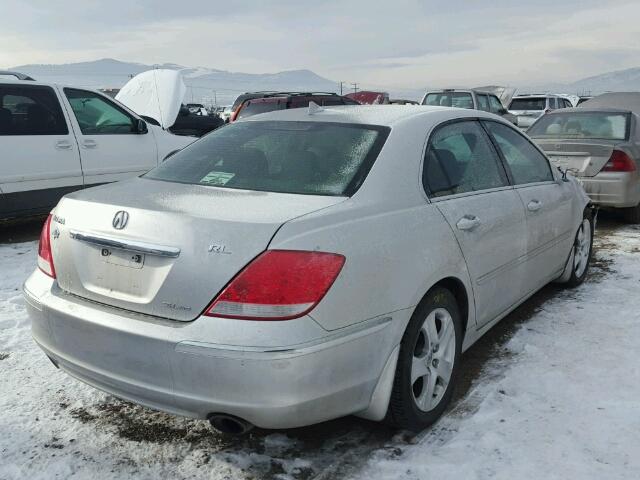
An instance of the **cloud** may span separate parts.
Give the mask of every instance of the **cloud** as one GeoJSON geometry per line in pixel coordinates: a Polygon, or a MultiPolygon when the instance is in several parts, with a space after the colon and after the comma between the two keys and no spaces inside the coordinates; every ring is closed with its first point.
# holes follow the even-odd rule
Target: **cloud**
{"type": "Polygon", "coordinates": [[[541,81],[569,80],[604,71],[636,66],[636,46],[640,33],[640,6],[636,1],[566,0],[531,0],[525,3],[502,0],[492,2],[396,0],[392,2],[317,0],[312,2],[297,0],[238,0],[225,2],[202,0],[183,2],[153,0],[112,0],[107,3],[95,0],[1,0],[0,17],[5,19],[0,34],[0,64],[7,67],[28,63],[53,63],[82,61],[105,57],[148,63],[170,62],[257,73],[306,68],[326,76],[372,85],[413,87],[490,83],[529,84],[541,81]]]}

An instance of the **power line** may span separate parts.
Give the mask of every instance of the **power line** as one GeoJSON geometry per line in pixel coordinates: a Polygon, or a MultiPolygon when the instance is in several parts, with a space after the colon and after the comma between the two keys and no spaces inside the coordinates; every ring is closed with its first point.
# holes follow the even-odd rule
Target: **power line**
{"type": "Polygon", "coordinates": [[[354,93],[357,93],[358,89],[358,83],[351,83],[351,84],[353,87],[354,93]]]}

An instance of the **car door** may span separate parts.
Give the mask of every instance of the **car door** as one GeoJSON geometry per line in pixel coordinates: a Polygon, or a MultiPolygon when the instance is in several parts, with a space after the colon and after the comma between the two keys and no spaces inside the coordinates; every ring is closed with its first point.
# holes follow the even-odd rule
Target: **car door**
{"type": "Polygon", "coordinates": [[[567,259],[574,233],[571,229],[572,221],[571,192],[566,183],[558,180],[554,177],[550,163],[544,155],[525,135],[508,125],[492,121],[483,121],[483,125],[487,128],[505,162],[506,167],[515,189],[524,207],[526,217],[527,237],[526,261],[528,273],[526,277],[525,289],[529,292],[536,290],[551,280],[561,272],[567,259]]]}
{"type": "Polygon", "coordinates": [[[526,247],[524,212],[518,196],[510,185],[505,169],[487,135],[477,120],[465,120],[446,123],[435,129],[429,140],[425,155],[423,170],[423,184],[432,203],[436,205],[449,224],[462,250],[472,282],[476,308],[476,320],[479,327],[486,324],[502,314],[521,298],[524,271],[521,265],[521,258],[525,255],[526,247]]]}
{"type": "Polygon", "coordinates": [[[82,176],[78,146],[55,89],[45,85],[34,85],[29,82],[13,82],[0,84],[0,189],[3,193],[0,209],[0,218],[42,213],[48,211],[65,193],[82,188],[82,176]]]}
{"type": "Polygon", "coordinates": [[[157,165],[158,161],[157,147],[153,134],[145,127],[143,131],[137,129],[139,119],[107,97],[96,92],[72,88],[64,88],[63,90],[68,106],[74,117],[72,122],[78,140],[85,186],[113,182],[144,173],[157,165]]]}

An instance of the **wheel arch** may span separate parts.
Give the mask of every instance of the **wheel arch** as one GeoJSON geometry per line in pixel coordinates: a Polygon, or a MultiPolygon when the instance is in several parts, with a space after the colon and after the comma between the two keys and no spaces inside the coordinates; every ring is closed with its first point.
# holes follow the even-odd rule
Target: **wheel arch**
{"type": "Polygon", "coordinates": [[[463,331],[463,341],[466,334],[470,317],[469,313],[470,311],[470,297],[464,284],[461,280],[456,277],[446,277],[437,282],[427,291],[423,297],[423,299],[434,289],[438,287],[445,288],[453,294],[460,309],[460,313],[462,321],[463,331]]]}

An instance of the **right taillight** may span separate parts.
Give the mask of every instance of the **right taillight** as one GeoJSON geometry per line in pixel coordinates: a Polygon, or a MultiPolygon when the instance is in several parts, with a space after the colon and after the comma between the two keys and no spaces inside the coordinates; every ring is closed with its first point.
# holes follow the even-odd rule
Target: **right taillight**
{"type": "Polygon", "coordinates": [[[636,164],[630,156],[624,152],[619,150],[613,150],[611,157],[602,169],[603,172],[630,172],[636,170],[636,164]]]}
{"type": "Polygon", "coordinates": [[[53,261],[50,238],[50,230],[52,215],[50,214],[44,224],[40,236],[38,251],[38,268],[47,275],[53,278],[56,278],[56,274],[53,261]]]}
{"type": "Polygon", "coordinates": [[[268,250],[257,257],[245,267],[215,299],[203,315],[238,319],[257,320],[286,320],[300,317],[311,311],[321,300],[335,281],[345,262],[345,257],[338,254],[314,251],[268,250]]]}

